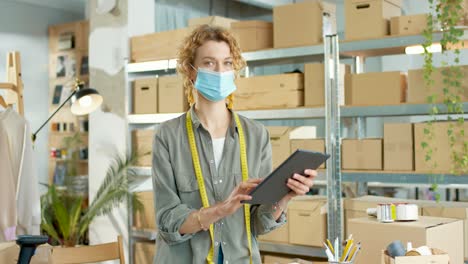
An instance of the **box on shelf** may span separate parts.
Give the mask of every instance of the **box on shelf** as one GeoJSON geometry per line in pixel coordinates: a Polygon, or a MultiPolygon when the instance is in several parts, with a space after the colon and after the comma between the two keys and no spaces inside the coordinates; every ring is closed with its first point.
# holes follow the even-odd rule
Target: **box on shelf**
{"type": "Polygon", "coordinates": [[[288,206],[289,236],[289,242],[292,244],[304,245],[309,246],[322,247],[325,240],[326,242],[327,234],[327,217],[326,212],[327,198],[322,196],[304,196],[293,199],[288,206]]]}
{"type": "Polygon", "coordinates": [[[132,62],[140,62],[162,60],[175,59],[177,55],[177,51],[184,39],[189,33],[189,30],[186,28],[183,28],[174,30],[161,32],[132,37],[130,40],[131,48],[131,58],[132,62]]]}
{"type": "Polygon", "coordinates": [[[468,258],[468,203],[464,202],[441,202],[435,203],[436,202],[422,206],[422,215],[426,216],[439,217],[458,219],[463,221],[463,225],[464,233],[463,231],[464,243],[464,257],[466,261],[468,258]]]}
{"type": "Polygon", "coordinates": [[[350,77],[350,87],[346,87],[345,94],[346,105],[366,106],[369,105],[393,105],[402,103],[406,101],[406,75],[403,74],[397,71],[391,72],[376,72],[370,73],[352,74],[350,77]]]}
{"type": "Polygon", "coordinates": [[[284,225],[264,235],[257,236],[260,241],[272,242],[277,243],[289,243],[289,224],[287,221],[284,225]]]}
{"type": "Polygon", "coordinates": [[[156,252],[156,246],[154,242],[135,242],[134,247],[134,263],[137,264],[153,264],[154,257],[156,252]]]}
{"type": "Polygon", "coordinates": [[[414,171],[414,129],[413,124],[409,123],[384,123],[384,170],[389,171],[414,171]]]}
{"type": "Polygon", "coordinates": [[[158,112],[158,103],[157,105],[158,99],[157,78],[148,78],[144,79],[139,79],[134,81],[133,90],[133,114],[153,114],[158,112]]]}
{"type": "MultiPolygon", "coordinates": [[[[428,88],[425,84],[424,77],[424,73],[423,69],[411,70],[408,71],[408,91],[407,102],[410,103],[421,103],[419,104],[427,103],[427,97],[434,95],[436,96],[435,103],[443,103],[444,98],[443,87],[444,89],[442,70],[449,70],[449,68],[445,67],[442,68],[435,68],[431,76],[431,77],[434,82],[435,83],[428,88]]],[[[461,87],[462,92],[457,94],[461,97],[460,100],[466,102],[468,101],[468,65],[464,66],[459,66],[462,74],[461,87]]],[[[452,87],[451,91],[455,91],[452,87]]]]}
{"type": "Polygon", "coordinates": [[[163,76],[158,78],[158,113],[177,113],[184,112],[188,110],[189,106],[184,90],[183,83],[183,79],[179,76],[163,76]]]}
{"type": "MultiPolygon", "coordinates": [[[[462,153],[463,142],[468,141],[468,133],[465,132],[464,137],[460,136],[460,129],[456,122],[436,122],[432,124],[434,140],[429,140],[427,135],[423,132],[427,127],[427,123],[418,123],[414,125],[415,141],[415,170],[418,172],[431,172],[432,162],[437,160],[437,166],[432,171],[435,173],[449,173],[454,163],[451,158],[451,154],[454,150],[458,153],[462,153]],[[451,148],[449,138],[447,134],[450,124],[454,125],[453,131],[456,141],[453,148],[451,148]],[[422,146],[423,141],[429,145],[429,147],[434,150],[432,154],[432,160],[430,161],[426,161],[426,151],[422,146]]],[[[468,122],[464,122],[463,130],[468,131],[468,122]]],[[[465,173],[467,172],[465,167],[465,173]]]]}
{"type": "Polygon", "coordinates": [[[282,48],[298,46],[304,46],[317,44],[322,42],[323,28],[330,34],[335,31],[336,27],[335,23],[336,13],[336,6],[322,1],[306,1],[298,3],[273,7],[273,28],[274,32],[273,36],[274,40],[273,42],[274,48],[282,48]],[[323,25],[323,13],[327,13],[330,14],[329,21],[325,27],[323,25]]]}
{"type": "Polygon", "coordinates": [[[450,257],[451,263],[463,263],[463,225],[462,221],[454,219],[421,216],[418,221],[408,222],[380,223],[376,218],[363,218],[351,219],[348,223],[349,233],[353,235],[354,241],[360,241],[362,246],[360,253],[356,258],[355,264],[379,263],[381,260],[381,252],[386,249],[387,245],[396,240],[405,241],[411,241],[414,248],[425,245],[442,250],[448,253],[450,257]]]}
{"type": "Polygon", "coordinates": [[[440,250],[435,249],[431,249],[433,255],[427,256],[404,256],[392,258],[387,251],[382,251],[382,259],[381,263],[384,264],[424,264],[428,263],[437,264],[449,264],[450,259],[448,254],[440,250]]]}
{"type": "Polygon", "coordinates": [[[394,17],[391,18],[390,27],[390,31],[391,35],[415,35],[422,34],[425,29],[426,29],[427,25],[427,14],[420,14],[418,15],[413,15],[394,17]]]}
{"type": "Polygon", "coordinates": [[[152,166],[152,154],[151,156],[154,134],[155,136],[155,130],[132,130],[132,140],[133,152],[140,155],[137,161],[137,166],[152,166]]]}
{"type": "MultiPolygon", "coordinates": [[[[316,127],[312,126],[301,126],[303,127],[298,127],[294,129],[290,132],[290,152],[293,153],[298,149],[302,149],[314,151],[319,152],[325,152],[325,139],[316,139],[316,127]]],[[[320,169],[325,168],[325,163],[319,167],[320,169]]]]}
{"type": "Polygon", "coordinates": [[[345,36],[346,40],[369,39],[380,38],[389,35],[390,30],[389,19],[392,17],[401,16],[401,12],[402,0],[345,0],[345,36]]]}
{"type": "Polygon", "coordinates": [[[217,26],[222,27],[227,29],[231,29],[231,23],[239,21],[234,19],[218,16],[207,16],[209,17],[205,17],[195,18],[189,19],[188,24],[189,28],[192,30],[198,26],[206,24],[213,26],[217,26]]]}
{"type": "Polygon", "coordinates": [[[268,49],[273,47],[273,25],[271,22],[263,21],[255,21],[245,21],[233,22],[231,25],[232,29],[231,30],[233,34],[236,38],[242,51],[244,52],[248,51],[252,51],[264,49],[268,49]]]}
{"type": "Polygon", "coordinates": [[[272,158],[273,168],[275,168],[288,158],[290,154],[290,148],[289,135],[292,128],[285,126],[269,126],[267,128],[270,136],[270,140],[272,148],[272,158]]]}
{"type": "MultiPolygon", "coordinates": [[[[311,107],[319,107],[325,105],[324,70],[324,64],[318,63],[312,64],[304,64],[304,105],[311,107]]],[[[350,74],[350,65],[340,64],[339,74],[340,73],[338,84],[339,88],[340,100],[340,105],[345,105],[345,91],[346,87],[345,80],[345,74],[350,74]]]]}
{"type": "Polygon", "coordinates": [[[268,109],[283,108],[291,108],[305,105],[304,104],[304,89],[303,74],[297,73],[291,73],[287,74],[270,75],[262,76],[257,76],[246,78],[239,78],[236,80],[237,90],[234,94],[235,98],[234,109],[239,110],[268,109]]]}
{"type": "Polygon", "coordinates": [[[382,145],[382,139],[342,139],[342,168],[350,170],[382,170],[383,161],[382,154],[383,156],[382,145]]]}
{"type": "Polygon", "coordinates": [[[89,21],[76,21],[78,22],[73,22],[55,25],[49,26],[49,47],[50,53],[53,53],[71,49],[78,50],[88,50],[89,25],[89,21]]]}
{"type": "Polygon", "coordinates": [[[142,210],[134,212],[133,219],[133,226],[139,229],[147,229],[156,230],[156,223],[154,203],[154,193],[151,191],[145,191],[143,192],[137,192],[136,194],[139,200],[142,202],[143,206],[142,210]]]}

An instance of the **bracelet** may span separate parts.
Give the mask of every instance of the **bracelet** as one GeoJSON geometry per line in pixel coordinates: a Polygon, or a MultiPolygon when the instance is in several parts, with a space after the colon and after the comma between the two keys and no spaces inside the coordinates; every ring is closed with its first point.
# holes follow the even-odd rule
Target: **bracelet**
{"type": "Polygon", "coordinates": [[[198,212],[197,216],[200,227],[202,230],[206,231],[209,229],[207,228],[202,224],[201,217],[201,213],[203,209],[205,209],[203,206],[198,212]]]}
{"type": "Polygon", "coordinates": [[[283,210],[285,209],[280,206],[279,202],[275,202],[273,205],[273,208],[274,212],[278,211],[279,208],[281,211],[285,211],[283,210]]]}

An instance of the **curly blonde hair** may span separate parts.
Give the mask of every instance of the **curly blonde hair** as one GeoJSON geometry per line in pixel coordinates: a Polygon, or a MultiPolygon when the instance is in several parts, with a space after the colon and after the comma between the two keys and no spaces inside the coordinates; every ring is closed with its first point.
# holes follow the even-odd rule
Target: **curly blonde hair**
{"type": "MultiPolygon", "coordinates": [[[[190,78],[193,69],[191,65],[194,65],[197,49],[206,42],[211,40],[219,42],[223,41],[228,44],[233,62],[233,68],[236,73],[236,78],[238,77],[239,71],[246,66],[246,62],[242,57],[240,48],[234,36],[226,29],[219,27],[207,25],[201,25],[195,29],[184,39],[183,43],[178,52],[177,67],[177,72],[183,76],[183,86],[187,96],[190,107],[195,103],[193,93],[193,84],[190,78]]],[[[227,105],[229,109],[232,109],[234,102],[233,93],[227,97],[227,105]]]]}

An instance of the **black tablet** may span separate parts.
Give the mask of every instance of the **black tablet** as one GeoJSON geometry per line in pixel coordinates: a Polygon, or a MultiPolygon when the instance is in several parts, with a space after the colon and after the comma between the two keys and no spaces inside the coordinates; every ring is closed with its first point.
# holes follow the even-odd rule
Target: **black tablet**
{"type": "Polygon", "coordinates": [[[254,204],[274,204],[280,200],[291,191],[286,184],[287,180],[292,177],[295,173],[304,174],[305,169],[316,169],[330,157],[328,154],[298,149],[290,156],[267,177],[253,190],[250,193],[252,200],[247,201],[243,201],[243,203],[254,204]]]}

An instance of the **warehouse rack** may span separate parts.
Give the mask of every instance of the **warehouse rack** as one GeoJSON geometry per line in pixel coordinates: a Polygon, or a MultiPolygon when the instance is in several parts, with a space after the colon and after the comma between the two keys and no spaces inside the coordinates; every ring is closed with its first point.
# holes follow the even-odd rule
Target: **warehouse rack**
{"type": "MultiPolygon", "coordinates": [[[[458,175],[444,174],[439,177],[415,172],[357,171],[341,171],[336,166],[327,166],[331,169],[338,169],[337,175],[333,178],[334,184],[327,183],[330,189],[341,185],[341,182],[358,182],[358,193],[367,193],[367,186],[388,186],[417,185],[421,187],[425,184],[430,185],[437,179],[437,183],[447,188],[468,188],[468,175],[458,175]]],[[[331,62],[337,64],[339,59],[353,59],[356,73],[363,72],[363,65],[366,57],[403,54],[406,46],[419,45],[425,41],[424,37],[419,35],[412,36],[390,36],[379,39],[352,41],[342,41],[332,45],[336,38],[329,38],[328,46],[339,51],[331,62]]],[[[248,64],[247,76],[249,70],[253,67],[276,64],[321,62],[330,63],[330,60],[324,60],[326,53],[324,48],[327,44],[319,44],[311,46],[265,50],[242,53],[248,64]]],[[[406,116],[427,116],[431,105],[425,104],[400,104],[398,105],[376,106],[347,106],[337,107],[340,118],[351,118],[358,131],[358,138],[365,137],[366,118],[371,117],[406,116]]],[[[261,120],[291,120],[322,119],[327,116],[325,107],[309,108],[304,108],[237,111],[242,115],[252,119],[261,120]]],[[[154,62],[131,63],[126,64],[127,90],[127,98],[131,98],[130,82],[136,78],[145,77],[152,77],[175,72],[175,60],[163,60],[154,62]]],[[[152,128],[153,126],[181,115],[183,113],[135,115],[130,113],[130,100],[127,100],[127,121],[129,128],[128,138],[130,139],[130,129],[139,128],[152,128]]],[[[313,257],[325,257],[322,249],[305,246],[259,242],[262,251],[292,254],[313,257]]],[[[341,209],[336,207],[332,211],[329,204],[329,226],[329,236],[342,236],[342,215],[336,215],[337,211],[341,214],[341,209]]],[[[129,217],[130,243],[130,257],[133,262],[133,253],[132,240],[144,239],[155,240],[156,233],[133,230],[131,217],[129,217]]],[[[137,191],[152,190],[151,167],[135,167],[134,170],[140,175],[147,178],[137,191]]],[[[317,180],[317,185],[324,184],[331,180],[321,171],[317,180]]],[[[447,116],[447,110],[443,105],[439,105],[440,111],[439,116],[447,116]]],[[[438,33],[433,33],[433,42],[439,42],[442,35],[438,33]]],[[[461,40],[468,41],[468,31],[465,30],[461,40]]],[[[463,103],[464,112],[468,112],[468,103],[463,103]]],[[[131,147],[130,141],[127,146],[131,147]]]]}

